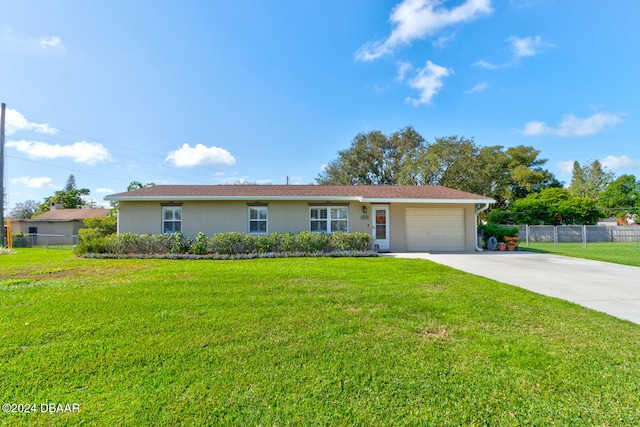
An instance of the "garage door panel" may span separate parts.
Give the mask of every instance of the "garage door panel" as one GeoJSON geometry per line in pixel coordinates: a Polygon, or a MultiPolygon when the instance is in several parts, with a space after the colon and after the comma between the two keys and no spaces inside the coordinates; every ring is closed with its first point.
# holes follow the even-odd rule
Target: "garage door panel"
{"type": "Polygon", "coordinates": [[[407,249],[410,251],[463,251],[465,248],[464,208],[406,208],[406,217],[407,249]]]}

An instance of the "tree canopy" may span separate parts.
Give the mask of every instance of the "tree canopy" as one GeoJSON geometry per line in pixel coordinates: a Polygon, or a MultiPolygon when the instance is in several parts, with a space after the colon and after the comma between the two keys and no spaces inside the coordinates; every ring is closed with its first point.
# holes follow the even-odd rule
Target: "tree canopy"
{"type": "Polygon", "coordinates": [[[127,187],[127,191],[131,191],[143,188],[155,186],[156,184],[152,182],[145,184],[140,183],[142,182],[136,181],[132,181],[127,187]]]}
{"type": "Polygon", "coordinates": [[[618,217],[622,217],[627,213],[631,213],[640,214],[640,183],[634,175],[628,175],[624,174],[612,181],[600,194],[599,200],[602,207],[607,209],[607,211],[610,215],[614,215],[618,217]]]}
{"type": "Polygon", "coordinates": [[[74,175],[70,175],[63,190],[55,191],[54,195],[44,199],[43,203],[40,204],[38,209],[40,213],[48,212],[50,209],[51,203],[60,201],[65,209],[72,209],[84,207],[86,204],[84,197],[90,195],[90,190],[85,188],[77,189],[74,175]]]}
{"type": "Polygon", "coordinates": [[[569,187],[570,193],[575,196],[591,197],[597,199],[600,195],[607,187],[614,177],[613,172],[605,171],[600,161],[595,160],[590,163],[582,167],[579,162],[575,161],[573,167],[572,180],[569,187]]]}
{"type": "Polygon", "coordinates": [[[9,219],[16,220],[29,219],[38,213],[39,206],[37,201],[31,200],[27,200],[24,202],[16,203],[12,209],[9,214],[9,219]]]}
{"type": "Polygon", "coordinates": [[[543,166],[547,160],[539,158],[540,152],[529,146],[518,146],[505,149],[500,145],[481,147],[475,144],[474,140],[457,135],[437,138],[431,144],[410,126],[388,136],[379,131],[357,134],[349,148],[338,152],[338,157],[327,165],[326,169],[315,179],[319,185],[440,185],[491,197],[497,201],[497,206],[505,207],[517,199],[549,187],[560,187],[561,183],[543,166]]]}
{"type": "MultiPolygon", "coordinates": [[[[537,193],[533,193],[524,198],[515,201],[506,213],[512,217],[514,224],[540,224],[559,225],[566,224],[589,225],[595,224],[604,215],[598,207],[597,200],[588,197],[572,195],[566,188],[546,188],[537,193]]],[[[494,211],[493,218],[502,218],[494,211]]]]}

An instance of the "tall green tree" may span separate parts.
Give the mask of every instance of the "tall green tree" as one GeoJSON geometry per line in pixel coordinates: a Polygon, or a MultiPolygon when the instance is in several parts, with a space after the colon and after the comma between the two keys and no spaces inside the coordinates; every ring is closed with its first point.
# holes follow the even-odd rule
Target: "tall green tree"
{"type": "Polygon", "coordinates": [[[575,196],[591,197],[597,199],[600,195],[614,178],[614,173],[609,171],[605,171],[601,163],[597,159],[583,167],[576,161],[574,162],[572,178],[569,188],[570,193],[575,196]]]}
{"type": "Polygon", "coordinates": [[[521,146],[505,149],[501,146],[480,147],[471,139],[455,135],[435,139],[433,143],[428,143],[410,126],[389,136],[377,131],[358,134],[349,148],[338,153],[338,158],[331,162],[315,181],[321,185],[439,185],[492,197],[498,201],[497,206],[506,207],[515,200],[546,187],[561,187],[562,183],[556,180],[552,173],[542,167],[548,160],[539,158],[539,152],[532,147],[521,146]]]}
{"type": "Polygon", "coordinates": [[[607,208],[607,213],[620,217],[624,216],[627,213],[631,213],[640,214],[640,183],[634,175],[629,175],[625,174],[620,176],[611,182],[600,195],[600,203],[603,208],[607,208]]]}
{"type": "Polygon", "coordinates": [[[546,188],[557,188],[562,187],[562,183],[557,180],[552,173],[543,168],[548,160],[539,158],[540,151],[531,146],[521,146],[511,147],[506,150],[506,154],[508,158],[508,166],[510,181],[508,188],[505,195],[506,199],[509,203],[533,193],[537,193],[546,188]]]}
{"type": "Polygon", "coordinates": [[[402,167],[415,152],[425,141],[411,126],[399,131],[388,137],[379,131],[358,134],[353,140],[349,149],[338,152],[338,158],[328,164],[325,169],[316,179],[317,183],[321,185],[396,185],[405,178],[401,172],[402,167]]]}
{"type": "Polygon", "coordinates": [[[66,184],[63,190],[65,192],[70,192],[77,189],[76,184],[75,178],[73,174],[71,174],[68,179],[66,184]]]}
{"type": "Polygon", "coordinates": [[[29,219],[36,215],[38,211],[39,207],[38,202],[31,200],[27,200],[24,202],[16,203],[14,207],[10,210],[9,216],[12,220],[16,220],[29,219]]]}
{"type": "Polygon", "coordinates": [[[555,225],[570,224],[587,225],[596,224],[599,219],[603,217],[602,211],[598,208],[596,200],[588,197],[574,196],[565,188],[546,188],[537,193],[533,193],[521,199],[515,201],[510,208],[515,224],[544,224],[555,225]]]}
{"type": "Polygon", "coordinates": [[[68,209],[83,208],[86,204],[85,197],[90,194],[90,190],[85,188],[77,189],[74,175],[70,175],[63,190],[55,191],[54,195],[47,197],[39,207],[39,212],[43,213],[49,211],[50,207],[53,202],[58,202],[62,203],[63,208],[68,209]]]}
{"type": "Polygon", "coordinates": [[[457,136],[435,138],[434,143],[422,146],[417,150],[417,155],[412,157],[415,161],[407,164],[414,173],[413,182],[408,182],[409,185],[441,185],[466,191],[470,191],[468,177],[474,175],[476,171],[474,160],[478,155],[479,150],[472,140],[457,136]]]}

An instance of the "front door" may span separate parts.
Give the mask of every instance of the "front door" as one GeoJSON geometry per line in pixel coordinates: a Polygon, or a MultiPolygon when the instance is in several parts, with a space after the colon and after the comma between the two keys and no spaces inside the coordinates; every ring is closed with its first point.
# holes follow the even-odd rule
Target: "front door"
{"type": "Polygon", "coordinates": [[[389,205],[372,205],[374,222],[373,227],[374,244],[377,245],[379,250],[389,250],[390,246],[389,221],[389,205]]]}

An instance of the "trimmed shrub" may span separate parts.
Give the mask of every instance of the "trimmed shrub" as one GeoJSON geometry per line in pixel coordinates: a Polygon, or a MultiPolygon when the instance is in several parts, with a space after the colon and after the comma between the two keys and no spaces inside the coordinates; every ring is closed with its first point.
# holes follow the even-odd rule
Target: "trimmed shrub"
{"type": "Polygon", "coordinates": [[[196,237],[195,242],[191,246],[191,253],[198,255],[202,255],[208,253],[208,241],[207,237],[203,232],[199,232],[196,237]]]}
{"type": "Polygon", "coordinates": [[[371,238],[367,233],[357,232],[352,233],[342,232],[337,232],[329,234],[329,247],[331,251],[366,250],[371,249],[371,238]]]}
{"type": "Polygon", "coordinates": [[[295,234],[295,247],[294,251],[296,251],[308,253],[328,251],[329,235],[330,234],[305,231],[295,234]]]}
{"type": "Polygon", "coordinates": [[[78,243],[76,247],[76,253],[85,253],[90,252],[101,253],[106,251],[107,237],[115,234],[117,229],[117,221],[115,217],[95,217],[82,220],[85,227],[78,230],[78,243]]]}
{"type": "Polygon", "coordinates": [[[513,224],[513,213],[502,209],[495,209],[487,214],[487,222],[490,224],[513,224]]]}
{"type": "Polygon", "coordinates": [[[109,254],[126,256],[138,254],[154,255],[181,254],[201,256],[214,255],[218,257],[257,254],[301,254],[340,252],[365,252],[371,249],[372,237],[366,233],[358,232],[354,233],[338,232],[330,234],[309,232],[305,231],[297,234],[287,233],[273,233],[266,235],[254,235],[236,232],[220,233],[209,238],[203,233],[198,233],[195,239],[190,238],[186,239],[181,233],[150,235],[142,235],[127,233],[117,235],[103,236],[87,233],[75,251],[79,254],[109,254]]]}
{"type": "Polygon", "coordinates": [[[483,238],[485,242],[490,237],[495,237],[498,242],[504,242],[504,237],[518,237],[518,226],[505,226],[494,224],[489,224],[485,225],[481,224],[478,227],[478,232],[483,232],[483,238]]]}

